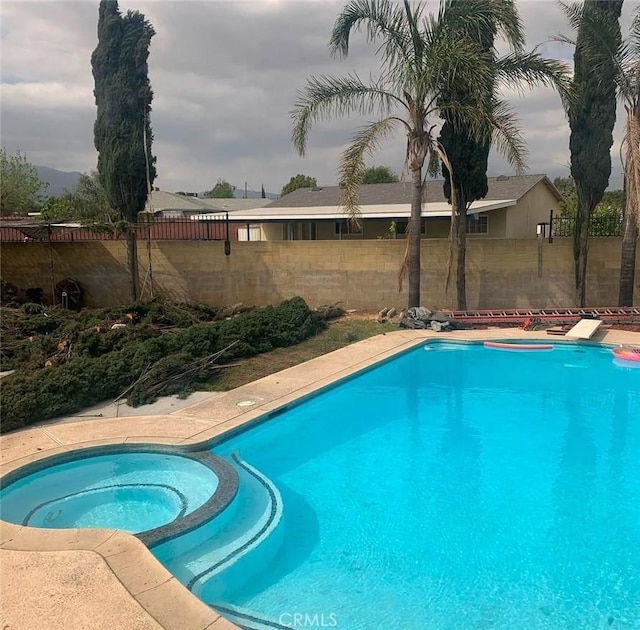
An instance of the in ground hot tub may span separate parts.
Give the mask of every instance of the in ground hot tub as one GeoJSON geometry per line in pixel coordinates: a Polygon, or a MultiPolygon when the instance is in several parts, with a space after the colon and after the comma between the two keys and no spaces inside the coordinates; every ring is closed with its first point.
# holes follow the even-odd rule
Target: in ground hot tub
{"type": "Polygon", "coordinates": [[[70,453],[52,460],[44,460],[29,468],[20,470],[4,479],[0,497],[2,508],[2,519],[20,525],[49,528],[110,528],[137,534],[154,532],[153,540],[178,533],[163,531],[174,522],[180,531],[202,517],[207,518],[226,506],[237,490],[237,474],[226,462],[208,453],[181,454],[158,451],[123,451],[107,452],[102,451],[70,453]]]}

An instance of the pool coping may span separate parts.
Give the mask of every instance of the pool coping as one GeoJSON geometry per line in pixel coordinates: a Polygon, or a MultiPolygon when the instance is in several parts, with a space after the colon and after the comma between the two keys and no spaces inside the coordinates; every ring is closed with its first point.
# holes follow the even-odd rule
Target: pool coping
{"type": "MultiPolygon", "coordinates": [[[[429,341],[480,342],[484,340],[541,341],[557,344],[576,343],[583,345],[640,345],[640,333],[600,329],[591,341],[578,341],[548,336],[542,331],[526,332],[518,329],[487,329],[439,333],[423,330],[400,330],[375,336],[353,344],[166,415],[84,420],[65,418],[36,424],[0,437],[0,473],[3,477],[26,465],[34,465],[52,456],[68,454],[72,451],[126,445],[134,450],[144,444],[147,448],[178,447],[178,451],[187,452],[209,448],[216,443],[256,424],[267,421],[289,407],[381,362],[429,341]],[[248,406],[237,405],[249,402],[248,406]]],[[[238,628],[198,599],[156,560],[147,547],[135,536],[114,530],[94,529],[75,529],[53,530],[17,525],[0,520],[0,550],[49,553],[76,551],[90,551],[98,554],[125,591],[164,630],[222,630],[238,628]]],[[[27,606],[30,589],[26,586],[20,605],[27,606]]],[[[118,595],[109,591],[103,596],[114,598],[113,606],[118,606],[118,595]]],[[[19,571],[3,579],[20,579],[19,571]]],[[[5,611],[17,606],[4,602],[5,611]]],[[[16,619],[12,628],[24,627],[16,619]]],[[[109,627],[109,619],[104,619],[104,628],[109,627]]]]}

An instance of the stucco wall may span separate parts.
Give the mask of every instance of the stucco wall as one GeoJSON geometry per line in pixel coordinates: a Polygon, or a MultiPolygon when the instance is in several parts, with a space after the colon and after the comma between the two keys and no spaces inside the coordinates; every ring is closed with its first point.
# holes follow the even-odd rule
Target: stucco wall
{"type": "MultiPolygon", "coordinates": [[[[486,237],[487,236],[493,238],[503,238],[507,237],[506,227],[507,223],[507,214],[516,210],[513,208],[503,208],[501,209],[497,209],[486,213],[488,220],[488,235],[468,235],[478,238],[486,237]]],[[[515,234],[513,237],[517,237],[515,234]]]]}
{"type": "Polygon", "coordinates": [[[550,212],[552,208],[556,217],[559,213],[559,202],[546,185],[540,182],[519,199],[516,207],[506,211],[506,229],[505,236],[509,238],[533,238],[536,234],[536,227],[539,222],[549,222],[550,212]]]}
{"type": "MultiPolygon", "coordinates": [[[[343,307],[373,310],[392,305],[406,306],[406,282],[403,292],[398,291],[397,273],[405,251],[406,240],[358,240],[350,241],[235,242],[231,244],[231,256],[225,256],[223,242],[191,242],[177,241],[155,242],[152,247],[152,265],[155,290],[175,299],[190,299],[217,305],[226,305],[241,301],[248,305],[274,303],[299,294],[313,305],[342,301],[343,307]]],[[[555,239],[553,245],[543,241],[542,277],[538,277],[538,244],[536,239],[470,239],[468,246],[467,283],[469,308],[492,308],[569,306],[573,304],[573,265],[570,239],[555,239]]],[[[55,279],[74,278],[85,288],[87,305],[98,306],[127,302],[128,282],[124,242],[57,243],[53,245],[55,279]]],[[[48,245],[39,243],[4,243],[1,250],[2,277],[21,288],[42,287],[49,298],[51,285],[48,245]]],[[[591,239],[587,296],[590,305],[613,305],[617,301],[620,240],[591,239]]],[[[444,290],[448,243],[440,239],[425,239],[422,243],[422,288],[424,305],[441,308],[454,306],[454,283],[446,296],[444,290]]],[[[147,251],[140,247],[141,279],[147,271],[147,251]]],[[[636,304],[640,304],[640,269],[636,275],[636,304]]]]}

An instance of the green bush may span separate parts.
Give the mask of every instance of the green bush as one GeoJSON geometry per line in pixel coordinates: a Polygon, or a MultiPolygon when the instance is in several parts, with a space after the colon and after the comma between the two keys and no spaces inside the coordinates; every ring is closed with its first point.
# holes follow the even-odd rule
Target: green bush
{"type": "Polygon", "coordinates": [[[30,315],[40,314],[44,311],[44,307],[40,304],[32,303],[27,302],[20,307],[20,310],[24,313],[30,315]]]}
{"type": "Polygon", "coordinates": [[[148,302],[139,302],[126,306],[101,309],[88,309],[75,313],[58,308],[45,308],[36,304],[25,304],[19,309],[2,308],[2,348],[1,361],[3,370],[22,368],[40,369],[56,350],[56,345],[63,339],[73,344],[73,356],[98,356],[139,340],[162,334],[162,331],[188,327],[205,322],[209,323],[219,318],[219,310],[205,305],[185,303],[172,303],[160,297],[148,302]],[[116,323],[127,323],[126,328],[109,329],[116,323]]]}
{"type": "MultiPolygon", "coordinates": [[[[57,322],[55,329],[45,326],[40,319],[45,315],[37,314],[29,318],[39,320],[34,324],[21,323],[24,329],[34,330],[35,326],[48,332],[23,343],[13,355],[13,361],[23,360],[14,374],[3,379],[0,394],[3,431],[9,431],[44,419],[77,412],[84,408],[119,396],[143,375],[147,374],[145,382],[131,389],[128,398],[130,404],[137,405],[152,401],[155,390],[144,385],[162,381],[163,376],[178,373],[190,363],[218,352],[237,341],[220,359],[219,363],[230,362],[281,347],[294,345],[313,335],[324,326],[324,321],[310,310],[302,298],[292,298],[275,307],[260,308],[234,317],[181,327],[176,324],[183,317],[193,317],[192,321],[201,322],[204,317],[216,317],[217,310],[207,308],[179,305],[184,315],[167,316],[175,325],[170,331],[155,327],[151,320],[166,322],[167,318],[152,305],[140,303],[129,308],[102,310],[107,322],[133,312],[135,322],[125,327],[101,332],[95,329],[82,329],[74,313],[67,322],[57,322]],[[52,334],[53,329],[73,343],[71,355],[67,361],[48,368],[44,368],[44,358],[55,350],[59,337],[52,334]]],[[[194,381],[178,381],[162,393],[179,393],[192,390],[198,382],[194,381]]],[[[97,313],[93,312],[90,320],[95,324],[97,313]]]]}

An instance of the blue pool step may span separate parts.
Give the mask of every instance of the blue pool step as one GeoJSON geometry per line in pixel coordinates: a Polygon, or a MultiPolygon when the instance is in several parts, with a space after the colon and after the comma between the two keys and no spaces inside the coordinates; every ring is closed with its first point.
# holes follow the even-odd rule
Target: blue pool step
{"type": "MultiPolygon", "coordinates": [[[[214,609],[227,619],[243,630],[284,630],[292,628],[291,624],[285,625],[278,620],[271,619],[258,615],[239,607],[226,604],[215,606],[214,609]]],[[[290,620],[291,615],[288,615],[286,621],[290,620]]]]}
{"type": "Polygon", "coordinates": [[[224,598],[225,594],[238,588],[258,575],[276,554],[281,544],[283,513],[281,496],[274,484],[234,453],[231,460],[239,475],[239,487],[236,496],[224,512],[209,522],[193,531],[162,544],[152,550],[155,556],[183,583],[196,595],[205,602],[212,605],[224,598]]]}

